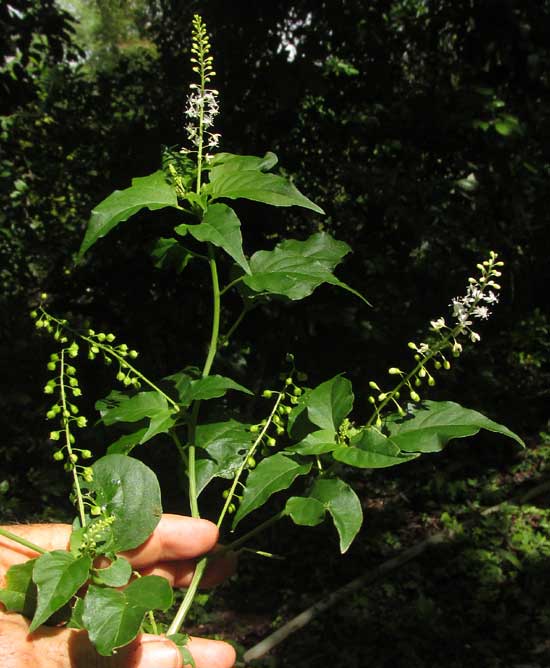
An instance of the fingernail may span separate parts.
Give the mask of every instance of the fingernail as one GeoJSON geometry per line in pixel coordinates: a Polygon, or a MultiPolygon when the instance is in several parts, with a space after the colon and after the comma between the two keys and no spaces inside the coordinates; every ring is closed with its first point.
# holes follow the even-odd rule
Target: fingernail
{"type": "Polygon", "coordinates": [[[179,668],[181,664],[180,655],[178,650],[171,642],[148,642],[141,645],[141,654],[139,664],[139,668],[179,668]]]}

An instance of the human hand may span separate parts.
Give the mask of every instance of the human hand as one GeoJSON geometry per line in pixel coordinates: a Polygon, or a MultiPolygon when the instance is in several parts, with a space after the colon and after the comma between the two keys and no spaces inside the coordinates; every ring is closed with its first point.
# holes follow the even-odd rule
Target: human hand
{"type": "MultiPolygon", "coordinates": [[[[183,668],[182,657],[174,644],[162,636],[143,634],[112,657],[99,656],[88,640],[86,632],[52,627],[43,627],[28,635],[29,622],[20,615],[2,613],[0,605],[0,665],[4,668],[183,668]]],[[[191,582],[196,558],[215,549],[218,537],[217,527],[209,521],[174,515],[164,515],[155,530],[143,545],[123,554],[142,575],[163,575],[174,587],[185,587],[191,582]]],[[[230,668],[235,662],[235,652],[229,644],[219,641],[192,638],[188,645],[198,668],[230,668]]],[[[48,550],[67,549],[71,527],[62,523],[8,527],[10,531],[48,550]]],[[[0,536],[0,584],[9,567],[37,556],[33,551],[0,536]]],[[[217,584],[234,571],[234,562],[226,557],[212,561],[203,579],[205,587],[217,584]]]]}

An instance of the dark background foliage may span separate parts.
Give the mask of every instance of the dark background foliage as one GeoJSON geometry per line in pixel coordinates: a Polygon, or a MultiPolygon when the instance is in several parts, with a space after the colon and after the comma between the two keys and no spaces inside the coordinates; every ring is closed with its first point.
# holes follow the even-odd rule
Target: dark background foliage
{"type": "MultiPolygon", "coordinates": [[[[161,147],[183,143],[183,107],[191,74],[188,56],[190,18],[199,10],[211,31],[222,109],[219,124],[225,151],[259,154],[272,149],[297,186],[327,211],[326,216],[239,203],[247,252],[271,247],[283,236],[303,238],[321,227],[350,244],[354,251],[338,274],[368,297],[375,307],[368,309],[348,295],[326,286],[300,306],[270,302],[243,323],[235,341],[218,356],[217,369],[257,389],[273,384],[289,351],[314,384],[345,370],[362,397],[371,378],[382,378],[388,366],[408,364],[407,340],[420,340],[430,319],[447,313],[449,298],[462,292],[475,264],[494,248],[506,262],[501,303],[482,331],[482,342],[460,360],[431,396],[451,398],[478,409],[528,436],[547,423],[550,381],[550,315],[548,304],[550,233],[546,195],[549,172],[550,2],[544,0],[471,1],[467,0],[377,0],[282,0],[277,2],[152,0],[122,0],[73,3],[81,23],[51,0],[11,0],[0,7],[0,365],[1,479],[9,489],[1,509],[6,519],[21,519],[40,513],[49,518],[63,515],[66,482],[51,460],[42,392],[49,343],[34,335],[28,315],[40,292],[48,291],[52,310],[112,332],[140,351],[142,368],[158,377],[200,361],[210,322],[207,274],[193,264],[179,277],[154,269],[149,254],[153,240],[171,228],[170,213],[141,214],[97,245],[79,267],[73,262],[91,207],[112,191],[159,167],[161,147]]],[[[95,399],[109,391],[110,374],[81,368],[89,416],[95,399]]],[[[226,330],[239,312],[237,297],[222,315],[226,330]]],[[[99,453],[110,441],[100,432],[92,443],[99,453]]]]}

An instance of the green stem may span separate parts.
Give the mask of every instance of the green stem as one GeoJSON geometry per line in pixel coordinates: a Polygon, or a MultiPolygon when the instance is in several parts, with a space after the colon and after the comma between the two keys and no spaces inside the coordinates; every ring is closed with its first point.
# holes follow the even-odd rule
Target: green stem
{"type": "Polygon", "coordinates": [[[184,622],[188,612],[191,606],[197,590],[206,568],[209,558],[206,556],[198,561],[192,580],[187,590],[181,605],[168,630],[166,635],[171,635],[179,632],[184,622]]]}
{"type": "Polygon", "coordinates": [[[243,274],[243,275],[233,280],[229,283],[222,289],[220,293],[222,296],[230,289],[243,280],[246,276],[246,274],[243,274]]]}
{"type": "Polygon", "coordinates": [[[45,554],[47,551],[33,543],[5,529],[0,528],[0,535],[1,535],[34,551],[41,554],[45,554]]]}
{"type": "Polygon", "coordinates": [[[70,441],[71,437],[69,425],[70,413],[67,404],[64,381],[65,371],[65,349],[61,349],[60,364],[59,381],[61,396],[62,419],[63,429],[65,437],[65,445],[68,455],[67,460],[72,467],[73,481],[74,488],[76,495],[81,524],[83,528],[86,526],[86,520],[85,511],[82,493],[76,465],[72,460],[73,453],[70,441]]]}
{"type": "Polygon", "coordinates": [[[224,343],[229,341],[229,340],[235,331],[239,326],[249,310],[248,306],[245,306],[236,320],[227,332],[222,338],[224,343]]]}
{"type": "Polygon", "coordinates": [[[264,437],[270,425],[280,403],[284,397],[284,393],[280,392],[265,425],[259,433],[258,436],[252,445],[236,473],[223,507],[217,522],[218,529],[220,527],[231,503],[241,476],[247,464],[248,458],[252,456],[264,437]]]}
{"type": "Polygon", "coordinates": [[[232,542],[221,547],[214,555],[217,556],[229,551],[233,551],[237,549],[251,538],[262,532],[287,515],[284,510],[283,510],[262,523],[239,538],[232,542]]]}
{"type": "Polygon", "coordinates": [[[211,275],[213,302],[213,308],[211,336],[208,353],[205,362],[202,373],[203,378],[209,375],[217,351],[220,323],[221,297],[217,267],[214,250],[212,244],[208,243],[208,249],[209,263],[211,275]]]}

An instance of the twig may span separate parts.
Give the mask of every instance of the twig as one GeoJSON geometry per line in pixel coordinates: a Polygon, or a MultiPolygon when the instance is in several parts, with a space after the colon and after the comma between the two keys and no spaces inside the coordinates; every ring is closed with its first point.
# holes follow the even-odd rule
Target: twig
{"type": "MultiPolygon", "coordinates": [[[[305,626],[313,619],[352,593],[373,582],[385,575],[424,553],[431,546],[439,544],[455,537],[453,533],[446,529],[434,534],[424,540],[419,542],[365,574],[356,578],[318,601],[282,626],[273,633],[245,652],[243,658],[244,666],[251,661],[262,657],[292,634],[305,626]]],[[[478,516],[486,516],[495,512],[508,503],[524,503],[550,490],[550,480],[540,484],[524,494],[488,508],[481,512],[478,516]]],[[[476,518],[472,518],[467,524],[473,523],[476,518]]]]}

